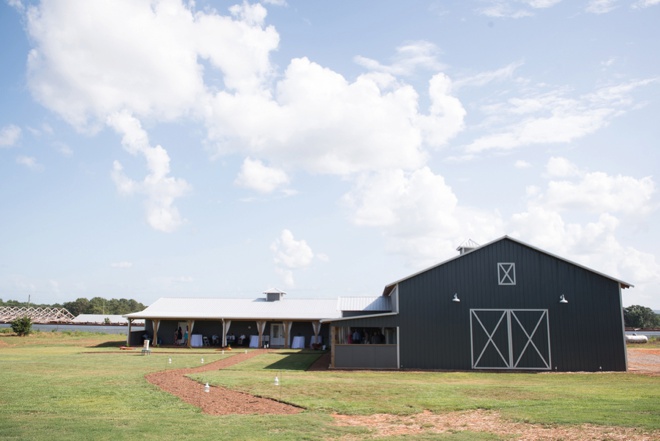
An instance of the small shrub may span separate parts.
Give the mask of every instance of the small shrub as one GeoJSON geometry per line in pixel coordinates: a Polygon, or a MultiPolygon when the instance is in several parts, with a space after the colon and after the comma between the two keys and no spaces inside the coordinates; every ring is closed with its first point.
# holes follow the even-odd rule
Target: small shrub
{"type": "Polygon", "coordinates": [[[19,336],[25,336],[29,335],[32,331],[32,324],[31,320],[28,316],[24,316],[16,319],[11,322],[11,327],[14,332],[19,336]]]}

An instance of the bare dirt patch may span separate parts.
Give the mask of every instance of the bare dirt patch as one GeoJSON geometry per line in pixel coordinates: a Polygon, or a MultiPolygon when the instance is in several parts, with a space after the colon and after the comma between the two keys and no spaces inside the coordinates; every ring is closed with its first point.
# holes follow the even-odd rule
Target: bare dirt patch
{"type": "MultiPolygon", "coordinates": [[[[333,415],[337,425],[346,426],[365,427],[370,430],[372,439],[395,436],[399,437],[468,431],[489,433],[504,437],[513,437],[517,439],[534,441],[557,440],[571,441],[596,440],[627,441],[627,440],[644,441],[657,440],[660,433],[643,432],[635,428],[607,427],[590,425],[573,426],[543,425],[511,422],[501,418],[497,412],[481,410],[463,412],[455,412],[436,414],[426,411],[422,413],[409,416],[398,416],[386,414],[380,414],[365,416],[333,415]]],[[[347,441],[365,439],[364,434],[359,437],[348,436],[341,439],[347,441]]]]}
{"type": "Polygon", "coordinates": [[[627,352],[628,356],[628,368],[629,372],[645,374],[655,376],[660,376],[660,349],[656,348],[651,348],[637,347],[631,348],[629,347],[627,352]]]}

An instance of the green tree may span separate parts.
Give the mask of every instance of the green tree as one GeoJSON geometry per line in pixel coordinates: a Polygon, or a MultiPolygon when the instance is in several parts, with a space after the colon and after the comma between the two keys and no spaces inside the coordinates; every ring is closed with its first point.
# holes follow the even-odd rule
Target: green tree
{"type": "Polygon", "coordinates": [[[85,298],[79,298],[72,302],[66,302],[62,305],[65,308],[75,316],[88,313],[89,305],[89,300],[85,298]]]}
{"type": "Polygon", "coordinates": [[[27,316],[23,316],[25,317],[20,317],[11,322],[11,327],[14,332],[19,336],[25,336],[29,335],[32,331],[32,324],[31,319],[27,316]]]}
{"type": "Polygon", "coordinates": [[[106,307],[106,303],[107,303],[106,299],[99,297],[93,297],[89,302],[89,309],[88,314],[109,314],[109,313],[106,307]]]}
{"type": "Polygon", "coordinates": [[[654,311],[650,308],[638,305],[633,305],[628,307],[624,308],[624,322],[626,327],[639,328],[649,328],[658,326],[658,318],[654,311]]]}
{"type": "Polygon", "coordinates": [[[120,300],[114,298],[107,301],[105,309],[107,314],[121,315],[127,313],[123,311],[122,305],[120,300]]]}

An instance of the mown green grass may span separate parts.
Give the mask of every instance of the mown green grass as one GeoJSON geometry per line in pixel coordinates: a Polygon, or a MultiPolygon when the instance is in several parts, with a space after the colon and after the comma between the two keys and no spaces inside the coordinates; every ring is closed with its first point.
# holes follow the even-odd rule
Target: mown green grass
{"type": "MultiPolygon", "coordinates": [[[[348,434],[354,439],[370,438],[369,429],[340,427],[334,424],[331,413],[362,415],[381,413],[408,415],[428,410],[435,412],[476,409],[494,409],[511,420],[550,424],[577,424],[588,423],[625,426],[656,430],[660,429],[660,382],[657,378],[628,374],[511,374],[412,372],[308,372],[304,370],[319,354],[290,351],[262,355],[227,369],[191,375],[197,380],[277,399],[304,407],[306,412],[292,416],[252,415],[211,416],[148,383],[143,376],[151,372],[200,365],[201,357],[207,363],[232,355],[209,350],[168,349],[154,348],[151,356],[141,356],[139,351],[120,351],[121,336],[83,334],[37,333],[28,337],[0,336],[0,438],[4,440],[56,440],[191,439],[309,440],[336,439],[348,434]],[[276,374],[280,380],[280,387],[273,385],[276,374]]],[[[415,439],[482,440],[499,438],[489,433],[458,432],[443,434],[421,434],[415,439]]]]}
{"type": "Polygon", "coordinates": [[[411,372],[307,372],[296,369],[283,369],[287,361],[294,363],[305,355],[271,353],[223,370],[191,377],[216,385],[225,386],[246,392],[279,399],[315,411],[362,415],[385,413],[401,415],[415,414],[423,411],[442,412],[481,409],[496,410],[511,420],[545,424],[579,424],[586,423],[642,427],[650,429],[660,429],[660,382],[658,378],[621,373],[575,374],[537,373],[411,372]],[[280,388],[272,386],[276,373],[280,381],[280,388]],[[273,370],[273,366],[280,366],[281,370],[273,370]]]}

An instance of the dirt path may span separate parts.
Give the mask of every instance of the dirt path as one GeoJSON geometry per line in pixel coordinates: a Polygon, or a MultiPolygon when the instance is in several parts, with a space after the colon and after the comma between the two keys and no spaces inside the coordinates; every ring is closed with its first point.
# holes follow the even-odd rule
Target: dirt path
{"type": "Polygon", "coordinates": [[[654,348],[635,347],[633,348],[629,348],[627,352],[628,356],[628,372],[644,374],[654,376],[660,376],[660,349],[654,348]]]}
{"type": "Polygon", "coordinates": [[[209,393],[203,393],[204,386],[185,376],[189,374],[221,369],[240,363],[246,360],[264,353],[264,350],[254,350],[246,354],[240,353],[224,359],[193,368],[171,370],[153,373],[146,376],[147,380],[165,391],[177,396],[187,403],[201,408],[204,413],[215,415],[238,414],[293,414],[301,412],[303,409],[273,400],[218,387],[211,387],[209,393]]]}

